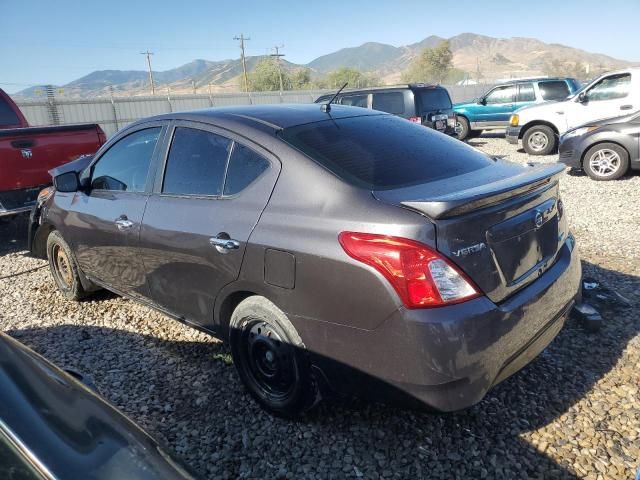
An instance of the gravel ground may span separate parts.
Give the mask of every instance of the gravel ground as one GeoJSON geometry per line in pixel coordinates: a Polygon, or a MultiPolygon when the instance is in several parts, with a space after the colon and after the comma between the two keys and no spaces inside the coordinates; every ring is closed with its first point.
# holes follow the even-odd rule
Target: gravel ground
{"type": "MultiPolygon", "coordinates": [[[[438,415],[362,403],[326,403],[302,422],[289,422],[266,415],[251,400],[239,384],[226,345],[144,307],[106,292],[81,303],[66,302],[54,288],[45,262],[28,257],[24,251],[25,222],[21,220],[0,226],[0,328],[60,365],[73,367],[92,376],[102,394],[207,478],[400,478],[585,478],[589,479],[632,478],[640,462],[640,319],[640,265],[639,212],[632,207],[640,201],[640,174],[615,182],[596,183],[586,177],[567,175],[562,181],[563,197],[581,252],[585,274],[599,281],[603,292],[615,290],[629,299],[629,304],[595,299],[606,320],[599,334],[587,334],[573,319],[545,352],[529,366],[491,391],[484,401],[461,413],[438,415]]],[[[471,142],[480,149],[518,161],[554,161],[555,157],[530,158],[496,135],[486,135],[471,142]]]]}

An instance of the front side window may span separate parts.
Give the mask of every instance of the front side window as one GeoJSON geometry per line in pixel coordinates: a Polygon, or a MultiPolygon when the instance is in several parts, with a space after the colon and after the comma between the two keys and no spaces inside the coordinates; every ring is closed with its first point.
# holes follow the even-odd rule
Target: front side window
{"type": "Polygon", "coordinates": [[[234,146],[227,170],[227,174],[224,185],[224,195],[233,195],[242,191],[252,183],[265,171],[269,168],[269,161],[252,150],[237,143],[234,146]]]}
{"type": "Polygon", "coordinates": [[[565,99],[570,93],[568,84],[564,81],[544,81],[539,83],[539,89],[543,100],[548,101],[565,99]]]}
{"type": "Polygon", "coordinates": [[[491,91],[485,98],[487,104],[498,104],[513,103],[516,93],[516,89],[514,85],[499,87],[491,91]]]}
{"type": "Polygon", "coordinates": [[[19,452],[12,442],[5,435],[1,430],[0,433],[0,478],[11,480],[40,480],[43,478],[19,452]]]}
{"type": "Polygon", "coordinates": [[[587,92],[589,102],[590,101],[598,101],[618,99],[626,97],[629,94],[631,81],[631,74],[626,74],[612,75],[601,80],[587,92]]]}
{"type": "Polygon", "coordinates": [[[536,99],[533,84],[531,83],[523,83],[518,85],[518,93],[517,102],[534,102],[536,99]]]}
{"type": "Polygon", "coordinates": [[[91,189],[103,190],[135,192],[144,192],[152,156],[161,131],[161,127],[154,127],[135,132],[116,142],[97,162],[93,167],[91,189]]]}
{"type": "Polygon", "coordinates": [[[354,106],[358,107],[367,108],[368,106],[367,101],[368,95],[364,94],[365,95],[347,95],[343,96],[340,103],[343,105],[354,106]]]}
{"type": "Polygon", "coordinates": [[[162,190],[164,194],[218,196],[221,195],[226,166],[232,143],[229,139],[207,131],[184,127],[177,127],[175,131],[167,160],[162,190]]]}
{"type": "Polygon", "coordinates": [[[389,92],[387,93],[374,93],[372,97],[372,108],[375,110],[381,111],[392,114],[400,114],[404,113],[404,96],[402,92],[389,92]]]}

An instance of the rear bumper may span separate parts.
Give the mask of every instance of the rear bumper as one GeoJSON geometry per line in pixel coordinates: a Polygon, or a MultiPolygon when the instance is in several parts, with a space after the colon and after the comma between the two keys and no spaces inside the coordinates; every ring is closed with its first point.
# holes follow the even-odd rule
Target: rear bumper
{"type": "Polygon", "coordinates": [[[519,138],[520,138],[521,126],[508,126],[506,129],[505,137],[508,142],[512,144],[518,144],[519,138]]]}
{"type": "Polygon", "coordinates": [[[38,194],[45,185],[32,187],[21,189],[0,192],[0,217],[14,215],[21,213],[29,212],[35,204],[37,199],[38,194]]]}
{"type": "Polygon", "coordinates": [[[449,307],[434,309],[399,310],[374,331],[366,332],[332,326],[336,331],[328,335],[326,325],[323,333],[302,339],[313,354],[313,361],[323,372],[332,389],[363,395],[371,399],[426,405],[441,411],[453,411],[466,408],[480,401],[491,387],[519,370],[537,356],[559,333],[571,308],[580,295],[581,268],[577,251],[569,243],[565,243],[555,264],[534,282],[502,303],[495,304],[485,297],[449,307]]]}

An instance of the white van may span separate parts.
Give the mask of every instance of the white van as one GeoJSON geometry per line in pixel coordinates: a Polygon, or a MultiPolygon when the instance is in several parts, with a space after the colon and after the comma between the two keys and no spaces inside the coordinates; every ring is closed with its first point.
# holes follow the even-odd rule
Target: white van
{"type": "Polygon", "coordinates": [[[516,144],[522,140],[524,150],[531,155],[545,155],[553,153],[557,149],[559,135],[570,129],[590,121],[621,116],[640,109],[640,67],[605,73],[564,100],[527,106],[517,110],[510,118],[510,125],[507,129],[506,138],[510,143],[516,144]]]}

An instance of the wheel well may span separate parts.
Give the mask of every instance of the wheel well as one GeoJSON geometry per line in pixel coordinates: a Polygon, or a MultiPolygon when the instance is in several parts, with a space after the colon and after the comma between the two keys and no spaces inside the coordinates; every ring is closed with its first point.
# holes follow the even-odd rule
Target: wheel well
{"type": "Polygon", "coordinates": [[[33,239],[32,251],[34,256],[38,258],[46,259],[47,255],[46,250],[47,239],[49,235],[56,228],[51,224],[45,223],[39,227],[36,232],[33,239]]]}
{"type": "Polygon", "coordinates": [[[555,125],[549,122],[545,121],[536,120],[525,125],[521,130],[519,135],[519,139],[523,139],[527,131],[531,128],[536,126],[540,126],[542,125],[550,127],[554,132],[557,135],[559,135],[559,132],[555,125]]]}
{"type": "Polygon", "coordinates": [[[630,154],[626,147],[619,143],[615,141],[607,140],[602,140],[597,142],[585,149],[582,155],[580,162],[581,168],[585,168],[582,166],[584,165],[584,161],[588,152],[595,146],[607,143],[616,145],[621,148],[626,152],[628,157],[630,158],[630,154]]]}
{"type": "Polygon", "coordinates": [[[217,322],[225,338],[227,338],[229,326],[232,314],[240,302],[251,296],[257,295],[256,293],[249,291],[238,291],[228,295],[222,302],[219,309],[217,322]]]}

